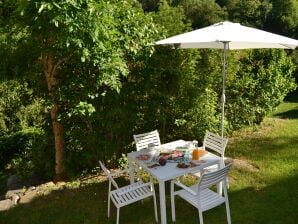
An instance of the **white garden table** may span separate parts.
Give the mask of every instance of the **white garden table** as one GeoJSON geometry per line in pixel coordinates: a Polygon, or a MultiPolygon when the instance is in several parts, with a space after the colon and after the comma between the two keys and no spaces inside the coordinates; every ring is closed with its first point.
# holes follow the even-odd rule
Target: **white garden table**
{"type": "MultiPolygon", "coordinates": [[[[137,156],[146,153],[142,151],[137,151],[128,153],[128,159],[130,171],[130,181],[133,182],[134,180],[134,165],[136,164],[140,166],[158,180],[159,186],[160,203],[160,207],[161,223],[166,224],[167,222],[166,207],[165,186],[165,182],[182,176],[188,173],[192,173],[199,172],[203,169],[207,167],[215,164],[219,164],[220,160],[220,157],[209,152],[203,156],[200,157],[200,159],[205,161],[199,165],[194,167],[184,168],[178,168],[176,162],[169,162],[164,166],[158,166],[154,168],[148,168],[148,164],[141,160],[137,159],[137,156]]],[[[161,150],[165,149],[170,150],[170,149],[174,150],[177,148],[186,146],[189,142],[182,140],[179,140],[164,144],[160,146],[154,147],[161,150]]]]}

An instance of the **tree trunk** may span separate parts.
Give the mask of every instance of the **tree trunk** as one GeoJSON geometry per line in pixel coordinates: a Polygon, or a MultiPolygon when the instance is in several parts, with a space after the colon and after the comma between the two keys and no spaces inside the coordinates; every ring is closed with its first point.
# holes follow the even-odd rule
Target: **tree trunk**
{"type": "Polygon", "coordinates": [[[59,82],[56,76],[58,66],[62,63],[63,59],[55,63],[54,55],[50,52],[43,53],[42,59],[43,65],[43,69],[46,79],[50,98],[52,102],[51,114],[51,118],[53,130],[55,145],[55,174],[54,181],[61,181],[65,180],[66,176],[64,165],[64,157],[65,147],[64,132],[62,124],[58,120],[59,111],[60,107],[56,99],[55,91],[55,87],[59,82]]]}
{"type": "Polygon", "coordinates": [[[65,180],[66,177],[64,165],[64,155],[65,147],[64,132],[62,124],[58,122],[57,118],[59,113],[59,107],[55,102],[52,106],[51,111],[51,117],[53,130],[55,143],[55,174],[54,181],[60,181],[65,180]]]}

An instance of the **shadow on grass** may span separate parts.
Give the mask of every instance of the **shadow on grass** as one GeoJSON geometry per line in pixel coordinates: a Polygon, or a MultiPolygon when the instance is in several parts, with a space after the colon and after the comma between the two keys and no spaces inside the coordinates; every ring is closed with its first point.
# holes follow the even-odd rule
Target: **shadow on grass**
{"type": "MultiPolygon", "coordinates": [[[[107,217],[107,205],[108,181],[97,183],[90,183],[75,189],[66,189],[53,191],[48,195],[38,197],[26,204],[21,204],[7,211],[0,212],[0,224],[16,224],[20,223],[25,224],[54,224],[58,223],[85,224],[97,224],[116,223],[116,209],[111,201],[111,214],[109,220],[107,217]]],[[[153,203],[152,197],[147,199],[142,202],[137,202],[134,204],[123,207],[120,212],[120,223],[155,223],[153,203]]],[[[120,182],[120,186],[128,182],[124,177],[120,182]]]]}
{"type": "Polygon", "coordinates": [[[284,223],[287,224],[293,224],[297,222],[298,214],[298,193],[296,189],[298,182],[298,177],[297,175],[290,178],[283,179],[273,184],[261,189],[254,189],[253,187],[238,191],[229,193],[232,219],[234,223],[259,224],[267,223],[274,224],[284,223]]]}
{"type": "MultiPolygon", "coordinates": [[[[116,209],[112,204],[111,209],[111,217],[107,219],[107,195],[108,183],[106,182],[94,183],[75,189],[68,189],[55,191],[48,195],[39,197],[27,204],[22,204],[6,212],[0,212],[0,223],[7,224],[13,223],[32,224],[38,223],[49,224],[68,223],[77,224],[81,223],[92,224],[116,223],[116,209]]],[[[229,194],[232,222],[234,223],[257,224],[269,223],[274,224],[284,223],[287,224],[296,223],[298,211],[298,200],[297,202],[298,193],[296,189],[298,182],[298,176],[291,178],[282,180],[262,189],[248,188],[238,191],[233,191],[233,184],[230,185],[229,194]]],[[[152,199],[146,199],[142,202],[138,202],[120,209],[120,223],[155,223],[154,216],[153,203],[152,199]]],[[[195,223],[199,221],[197,210],[193,207],[179,198],[176,198],[176,213],[177,219],[176,224],[195,223]]],[[[204,212],[204,220],[209,224],[226,223],[226,215],[225,206],[223,205],[208,211],[204,212]]],[[[166,186],[167,196],[167,213],[168,223],[171,223],[171,217],[169,191],[169,182],[166,186]]],[[[157,185],[154,189],[158,189],[157,185]]],[[[127,183],[127,180],[122,181],[127,183]]]]}
{"type": "Polygon", "coordinates": [[[274,117],[278,117],[284,119],[298,119],[298,109],[293,109],[295,110],[292,110],[280,113],[275,114],[274,117]]]}
{"type": "Polygon", "coordinates": [[[287,102],[298,102],[298,88],[297,90],[290,93],[285,97],[284,101],[287,102]]]}
{"type": "MultiPolygon", "coordinates": [[[[295,190],[298,183],[298,176],[281,180],[274,184],[261,189],[256,189],[252,187],[237,191],[233,191],[233,184],[231,184],[228,192],[232,223],[259,224],[264,224],[268,223],[273,224],[278,224],[282,223],[287,224],[293,224],[297,222],[298,214],[298,192],[295,190]]],[[[197,210],[185,203],[182,199],[178,199],[176,207],[176,217],[177,219],[176,224],[191,223],[198,223],[199,221],[197,210]]],[[[204,221],[211,224],[223,223],[227,223],[225,204],[203,213],[204,221]]]]}
{"type": "Polygon", "coordinates": [[[288,111],[284,111],[279,113],[275,113],[273,116],[273,117],[277,117],[283,119],[298,119],[298,106],[295,106],[294,105],[297,105],[298,101],[298,88],[297,90],[289,94],[285,97],[284,102],[287,104],[292,105],[290,111],[288,107],[287,110],[288,111]]]}

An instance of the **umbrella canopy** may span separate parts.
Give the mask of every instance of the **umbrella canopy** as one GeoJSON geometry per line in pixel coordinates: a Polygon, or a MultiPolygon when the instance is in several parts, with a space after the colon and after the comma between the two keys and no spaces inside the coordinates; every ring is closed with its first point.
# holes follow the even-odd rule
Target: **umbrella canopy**
{"type": "Polygon", "coordinates": [[[224,49],[224,43],[227,43],[226,48],[230,50],[242,49],[265,48],[274,48],[295,49],[298,45],[298,41],[294,39],[271,33],[257,29],[241,25],[238,23],[227,22],[222,22],[203,28],[175,36],[156,42],[156,44],[178,44],[180,48],[211,48],[224,49]]]}
{"type": "Polygon", "coordinates": [[[163,40],[157,41],[156,44],[161,45],[177,45],[181,48],[206,48],[223,49],[224,53],[223,74],[222,99],[222,108],[221,131],[222,137],[224,130],[224,116],[225,94],[225,87],[226,65],[226,50],[248,49],[265,48],[271,48],[294,49],[298,46],[298,40],[293,39],[261,30],[241,25],[238,23],[234,23],[225,21],[203,28],[182,34],[171,37],[163,40]]]}

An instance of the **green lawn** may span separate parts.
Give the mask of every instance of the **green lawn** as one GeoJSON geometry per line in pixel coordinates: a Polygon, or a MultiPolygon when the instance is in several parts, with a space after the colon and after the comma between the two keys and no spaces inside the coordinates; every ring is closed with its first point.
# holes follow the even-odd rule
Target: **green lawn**
{"type": "MultiPolygon", "coordinates": [[[[298,217],[298,118],[298,102],[284,102],[274,114],[264,120],[262,125],[242,130],[233,134],[229,139],[226,156],[243,160],[257,168],[253,169],[245,166],[234,166],[230,173],[230,183],[229,194],[232,222],[243,224],[284,224],[297,223],[298,217]]],[[[50,195],[38,197],[30,203],[20,205],[6,212],[0,212],[0,223],[10,224],[33,224],[48,223],[63,224],[67,223],[78,224],[87,223],[116,223],[116,210],[113,206],[110,220],[106,218],[107,200],[107,181],[103,182],[83,182],[80,187],[74,187],[52,192],[50,195]]],[[[152,199],[146,199],[143,204],[137,203],[122,209],[120,213],[120,223],[155,223],[152,199]]],[[[177,200],[177,223],[198,223],[197,211],[182,200],[177,200]]],[[[215,224],[226,223],[225,206],[220,207],[204,213],[205,223],[215,224]]],[[[171,224],[170,201],[167,197],[168,220],[171,224]]],[[[167,195],[169,195],[169,185],[167,185],[167,195]]]]}

